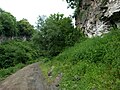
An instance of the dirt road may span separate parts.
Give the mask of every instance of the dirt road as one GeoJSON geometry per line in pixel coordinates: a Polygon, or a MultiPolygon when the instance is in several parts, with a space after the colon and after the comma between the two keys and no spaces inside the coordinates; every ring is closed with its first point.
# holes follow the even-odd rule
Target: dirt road
{"type": "Polygon", "coordinates": [[[0,90],[57,90],[53,87],[55,86],[49,86],[46,84],[44,79],[39,68],[39,63],[36,63],[29,65],[18,71],[14,74],[10,76],[3,81],[0,86],[0,90]]]}

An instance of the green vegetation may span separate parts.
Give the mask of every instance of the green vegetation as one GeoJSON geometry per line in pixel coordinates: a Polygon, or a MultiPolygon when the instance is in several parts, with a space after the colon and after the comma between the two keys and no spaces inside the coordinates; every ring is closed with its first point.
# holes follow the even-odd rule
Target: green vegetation
{"type": "Polygon", "coordinates": [[[11,38],[13,39],[14,38],[29,39],[31,39],[29,38],[33,35],[34,31],[34,27],[25,19],[19,20],[21,21],[16,21],[16,19],[12,14],[1,9],[0,10],[0,38],[5,38],[10,39],[8,38],[12,39],[11,38]]]}
{"type": "Polygon", "coordinates": [[[78,43],[74,46],[70,48],[67,49],[56,57],[51,60],[44,61],[41,67],[42,68],[45,75],[45,76],[49,76],[47,75],[51,67],[55,67],[52,73],[53,78],[51,79],[50,79],[47,77],[49,80],[49,82],[52,82],[59,73],[62,73],[63,76],[61,81],[60,82],[60,90],[94,90],[92,89],[101,90],[119,90],[120,86],[120,44],[120,30],[114,30],[108,34],[103,36],[103,38],[99,37],[91,38],[93,39],[88,39],[82,42],[83,43],[78,43]]]}
{"type": "Polygon", "coordinates": [[[19,31],[18,36],[22,38],[25,38],[29,40],[32,36],[34,32],[35,31],[33,26],[29,23],[27,19],[23,19],[17,22],[17,27],[19,31]]]}
{"type": "Polygon", "coordinates": [[[49,17],[45,19],[40,17],[38,19],[37,27],[35,30],[34,27],[25,19],[23,19],[19,21],[16,21],[16,19],[12,14],[1,9],[0,10],[0,80],[4,79],[7,76],[13,73],[18,70],[22,67],[35,62],[39,60],[40,62],[41,60],[41,59],[50,57],[51,58],[57,55],[61,52],[67,47],[74,45],[75,42],[77,42],[80,36],[80,34],[78,30],[76,30],[72,24],[72,19],[69,17],[64,17],[64,15],[62,14],[53,14],[49,16],[49,17]]]}
{"type": "Polygon", "coordinates": [[[0,81],[3,80],[8,76],[14,73],[25,66],[25,64],[20,63],[16,65],[17,66],[7,68],[5,69],[0,69],[0,81]]]}
{"type": "Polygon", "coordinates": [[[0,68],[7,68],[12,66],[16,66],[14,65],[21,63],[26,64],[32,60],[35,60],[37,57],[37,52],[33,49],[31,48],[28,42],[25,42],[13,40],[11,41],[10,41],[0,44],[0,68]]]}
{"type": "Polygon", "coordinates": [[[9,37],[16,36],[18,31],[17,28],[17,24],[16,19],[11,13],[7,12],[4,11],[0,9],[0,36],[3,35],[7,37],[9,37]]]}
{"type": "MultiPolygon", "coordinates": [[[[53,14],[48,17],[43,17],[39,16],[36,29],[25,19],[19,20],[21,21],[16,21],[15,17],[11,14],[7,12],[0,9],[0,80],[4,79],[9,75],[15,72],[21,68],[29,64],[37,61],[41,61],[41,68],[49,83],[53,83],[58,74],[62,74],[62,77],[60,81],[59,89],[62,90],[119,90],[120,86],[120,29],[113,30],[109,33],[100,37],[95,37],[90,39],[86,39],[83,34],[72,25],[72,21],[70,17],[66,17],[65,18],[63,14],[53,14]],[[48,78],[48,73],[51,69],[52,68],[51,74],[52,78],[48,78]],[[3,39],[6,38],[6,40],[3,39]]],[[[65,0],[71,5],[75,5],[73,4],[79,1],[79,5],[81,0],[65,0]]]]}
{"type": "Polygon", "coordinates": [[[45,20],[41,20],[41,17],[39,17],[37,27],[38,33],[34,35],[33,39],[33,43],[37,46],[38,46],[39,50],[42,51],[43,55],[48,57],[52,57],[57,55],[61,52],[62,52],[64,48],[74,45],[75,42],[77,42],[80,36],[80,32],[78,30],[74,29],[74,26],[72,24],[72,19],[69,17],[64,17],[64,15],[62,14],[53,14],[51,15],[47,18],[45,20]]]}
{"type": "Polygon", "coordinates": [[[80,6],[82,1],[83,0],[66,0],[66,2],[67,2],[69,6],[67,6],[71,8],[74,9],[80,6]]]}
{"type": "Polygon", "coordinates": [[[34,31],[35,31],[33,26],[25,19],[19,20],[21,21],[17,21],[15,17],[10,13],[5,11],[0,8],[0,80],[4,79],[5,78],[9,75],[15,72],[24,66],[36,61],[36,57],[37,59],[39,54],[38,51],[34,49],[32,43],[30,41],[26,41],[26,40],[30,40],[30,39],[34,33],[34,31]]]}
{"type": "Polygon", "coordinates": [[[13,73],[17,72],[16,71],[29,64],[36,62],[38,57],[39,57],[39,52],[33,48],[32,44],[31,43],[27,41],[15,40],[11,40],[0,44],[0,80],[2,80],[13,73]]]}

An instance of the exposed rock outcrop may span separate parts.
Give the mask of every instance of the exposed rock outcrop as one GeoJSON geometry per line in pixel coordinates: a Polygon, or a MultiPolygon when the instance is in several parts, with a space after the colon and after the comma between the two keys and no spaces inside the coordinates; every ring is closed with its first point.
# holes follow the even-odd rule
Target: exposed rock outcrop
{"type": "Polygon", "coordinates": [[[112,28],[119,28],[120,26],[120,0],[82,0],[82,1],[79,7],[79,11],[77,12],[78,14],[76,16],[76,26],[80,28],[82,28],[83,32],[89,37],[95,36],[99,36],[103,34],[104,33],[108,33],[111,27],[112,28]]]}

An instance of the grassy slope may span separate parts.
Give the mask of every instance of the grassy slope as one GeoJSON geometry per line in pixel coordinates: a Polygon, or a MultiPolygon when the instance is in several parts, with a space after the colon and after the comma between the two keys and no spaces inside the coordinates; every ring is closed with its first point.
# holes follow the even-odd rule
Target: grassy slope
{"type": "Polygon", "coordinates": [[[90,39],[88,39],[85,41],[81,43],[77,43],[75,46],[68,49],[63,52],[56,57],[51,60],[43,62],[41,66],[45,75],[47,76],[47,73],[53,65],[55,67],[52,74],[53,78],[48,80],[51,81],[56,77],[58,73],[62,73],[63,75],[62,79],[60,83],[60,90],[119,90],[120,88],[120,30],[115,30],[106,35],[102,38],[98,37],[90,39]]]}

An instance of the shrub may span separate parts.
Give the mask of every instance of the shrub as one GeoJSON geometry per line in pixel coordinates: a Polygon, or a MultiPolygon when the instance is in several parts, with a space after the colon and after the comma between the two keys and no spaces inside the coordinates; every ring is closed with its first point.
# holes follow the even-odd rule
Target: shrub
{"type": "Polygon", "coordinates": [[[6,69],[0,69],[0,81],[4,79],[9,75],[13,74],[14,73],[18,70],[25,66],[26,65],[20,63],[18,64],[14,67],[10,67],[6,69]]]}
{"type": "Polygon", "coordinates": [[[11,66],[15,66],[15,65],[20,63],[27,64],[27,62],[35,59],[36,57],[37,59],[37,55],[38,55],[36,51],[35,50],[31,48],[30,44],[28,42],[16,41],[10,41],[0,44],[0,68],[7,68],[11,66]]]}

